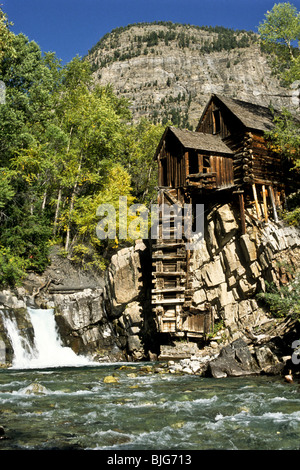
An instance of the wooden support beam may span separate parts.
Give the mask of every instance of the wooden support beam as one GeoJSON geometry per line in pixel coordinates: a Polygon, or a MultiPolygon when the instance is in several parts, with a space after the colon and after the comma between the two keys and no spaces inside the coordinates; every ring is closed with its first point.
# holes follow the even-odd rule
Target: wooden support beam
{"type": "Polygon", "coordinates": [[[184,298],[174,298],[172,299],[163,299],[155,300],[157,299],[152,299],[152,304],[156,304],[161,305],[166,304],[171,305],[178,304],[182,304],[186,301],[185,300],[184,298]]]}
{"type": "Polygon", "coordinates": [[[189,153],[190,152],[186,151],[184,156],[185,168],[185,177],[186,179],[189,174],[189,153]]]}
{"type": "Polygon", "coordinates": [[[278,217],[276,207],[274,194],[273,189],[274,188],[270,185],[268,188],[270,198],[272,207],[274,220],[277,224],[278,221],[278,217]]]}
{"type": "Polygon", "coordinates": [[[253,193],[256,209],[258,219],[261,220],[261,214],[259,206],[258,201],[257,195],[256,188],[255,184],[252,184],[252,187],[253,193]]]}
{"type": "Polygon", "coordinates": [[[240,213],[241,219],[242,235],[246,234],[246,226],[245,215],[244,198],[244,194],[240,192],[239,197],[240,213]]]}
{"type": "Polygon", "coordinates": [[[266,192],[265,185],[262,185],[263,204],[264,209],[264,213],[265,221],[268,222],[268,216],[267,205],[266,192]]]}

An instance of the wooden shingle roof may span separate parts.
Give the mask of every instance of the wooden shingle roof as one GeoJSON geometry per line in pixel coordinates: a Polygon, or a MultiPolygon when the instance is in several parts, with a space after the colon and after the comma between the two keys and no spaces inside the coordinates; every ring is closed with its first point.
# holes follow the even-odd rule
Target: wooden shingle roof
{"type": "Polygon", "coordinates": [[[269,131],[274,128],[273,120],[274,116],[270,109],[270,108],[248,102],[243,101],[229,98],[217,95],[217,96],[238,118],[247,128],[251,128],[260,130],[265,131],[269,131]]]}
{"type": "Polygon", "coordinates": [[[240,100],[235,99],[220,95],[214,94],[211,98],[203,113],[199,123],[200,124],[202,119],[211,100],[220,101],[229,111],[233,113],[244,126],[249,129],[257,130],[265,132],[270,130],[274,128],[273,119],[273,115],[270,108],[263,106],[240,100]]]}
{"type": "Polygon", "coordinates": [[[159,146],[157,150],[156,155],[159,153],[162,143],[166,138],[169,133],[173,134],[179,141],[185,149],[191,149],[215,153],[222,154],[232,155],[233,153],[230,148],[226,145],[218,135],[213,135],[199,132],[195,132],[187,130],[179,129],[171,126],[166,129],[159,146]]]}

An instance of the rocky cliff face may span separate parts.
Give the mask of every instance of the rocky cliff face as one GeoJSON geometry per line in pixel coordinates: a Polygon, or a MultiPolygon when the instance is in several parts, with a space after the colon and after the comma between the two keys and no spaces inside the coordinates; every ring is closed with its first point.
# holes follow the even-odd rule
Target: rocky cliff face
{"type": "Polygon", "coordinates": [[[195,126],[210,95],[215,93],[267,106],[272,103],[275,108],[291,107],[291,92],[281,87],[277,79],[272,75],[267,56],[261,52],[260,46],[254,33],[243,31],[233,33],[187,25],[159,24],[138,24],[115,30],[104,37],[90,52],[88,58],[93,66],[95,83],[102,85],[111,84],[117,94],[126,98],[131,102],[131,109],[135,120],[144,117],[165,123],[169,118],[176,125],[184,127],[195,126]]]}
{"type": "Polygon", "coordinates": [[[192,258],[192,270],[194,294],[193,299],[194,304],[200,308],[203,303],[208,302],[212,305],[215,312],[215,322],[224,325],[218,335],[234,340],[244,335],[250,330],[270,321],[270,317],[265,309],[258,303],[257,294],[266,291],[266,283],[273,284],[279,287],[291,281],[293,274],[299,269],[300,259],[300,236],[297,228],[285,226],[281,223],[275,224],[270,221],[266,224],[259,222],[249,213],[246,217],[247,230],[245,235],[240,234],[238,218],[238,208],[232,203],[216,205],[207,217],[205,238],[194,252],[192,258]]]}

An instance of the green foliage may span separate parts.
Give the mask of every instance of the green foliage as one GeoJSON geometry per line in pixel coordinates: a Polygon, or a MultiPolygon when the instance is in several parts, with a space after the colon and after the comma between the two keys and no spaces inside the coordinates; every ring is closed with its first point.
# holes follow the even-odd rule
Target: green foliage
{"type": "Polygon", "coordinates": [[[284,3],[275,4],[272,9],[266,13],[264,22],[260,24],[259,31],[261,39],[266,51],[273,54],[273,60],[272,65],[275,73],[281,77],[284,83],[291,84],[296,80],[300,79],[300,14],[294,6],[288,2],[284,3]],[[296,42],[298,47],[294,47],[296,42]]]}
{"type": "Polygon", "coordinates": [[[13,286],[20,284],[22,280],[25,276],[27,266],[25,261],[21,258],[12,254],[11,249],[0,246],[0,287],[13,286]]]}
{"type": "MultiPolygon", "coordinates": [[[[271,10],[266,13],[264,22],[260,24],[259,31],[264,48],[272,59],[271,65],[275,74],[280,78],[285,85],[289,85],[300,78],[300,14],[294,6],[288,2],[284,3],[275,4],[271,10]]],[[[287,109],[283,109],[280,115],[274,113],[274,128],[265,134],[271,143],[272,150],[280,154],[283,159],[285,159],[288,165],[292,164],[293,168],[295,184],[298,177],[299,179],[300,155],[300,121],[293,116],[287,109]]],[[[291,225],[300,225],[300,210],[298,204],[284,213],[283,216],[286,222],[291,225]]]]}
{"type": "MultiPolygon", "coordinates": [[[[15,192],[11,183],[11,177],[10,173],[7,168],[0,168],[0,186],[1,190],[0,197],[0,211],[4,208],[9,201],[11,201],[14,196],[15,192]]],[[[3,213],[2,216],[4,215],[5,216],[3,213]]]]}
{"type": "Polygon", "coordinates": [[[143,118],[139,123],[127,130],[127,137],[125,142],[125,150],[120,160],[121,163],[131,176],[132,188],[132,193],[136,200],[149,206],[156,194],[155,187],[157,184],[157,165],[154,159],[154,153],[165,129],[163,125],[158,124],[156,125],[143,118]]]}
{"type": "Polygon", "coordinates": [[[294,209],[295,210],[285,212],[283,215],[284,220],[290,225],[296,226],[300,227],[300,207],[298,207],[294,209]]]}
{"type": "Polygon", "coordinates": [[[298,191],[288,196],[286,200],[286,209],[283,213],[282,216],[286,223],[293,226],[297,226],[300,227],[300,191],[298,191]]]}
{"type": "Polygon", "coordinates": [[[214,323],[213,330],[212,332],[208,334],[208,338],[212,339],[213,338],[221,331],[224,329],[224,322],[221,318],[221,320],[219,320],[214,323]]]}
{"type": "Polygon", "coordinates": [[[10,31],[9,27],[13,25],[8,21],[7,17],[4,12],[0,9],[0,62],[4,58],[6,54],[14,55],[15,52],[13,46],[13,38],[14,36],[10,31]]]}
{"type": "Polygon", "coordinates": [[[283,109],[280,115],[274,115],[274,126],[273,130],[265,133],[268,138],[272,143],[272,149],[276,152],[278,152],[284,156],[292,160],[295,166],[300,166],[300,121],[295,118],[288,109],[283,109]]]}
{"type": "MultiPolygon", "coordinates": [[[[127,202],[129,207],[133,202],[133,198],[131,194],[131,178],[127,171],[119,164],[114,164],[108,169],[100,191],[91,195],[83,196],[76,201],[72,215],[72,222],[75,234],[70,251],[71,259],[84,268],[94,267],[98,269],[105,269],[105,261],[101,255],[101,251],[118,247],[119,242],[117,237],[113,240],[99,240],[96,235],[96,228],[99,221],[97,214],[97,210],[100,205],[109,203],[116,209],[116,228],[118,234],[119,224],[119,196],[127,196],[127,202]]],[[[62,221],[65,215],[62,214],[62,221]]]]}
{"type": "Polygon", "coordinates": [[[295,318],[299,318],[300,312],[300,279],[299,274],[292,283],[287,285],[280,288],[276,287],[274,284],[270,284],[266,283],[267,292],[261,293],[258,294],[258,298],[263,301],[270,311],[275,317],[284,317],[290,315],[295,318]]]}
{"type": "MultiPolygon", "coordinates": [[[[0,38],[7,37],[7,47],[0,46],[0,79],[6,84],[6,102],[0,105],[0,244],[1,250],[0,273],[0,285],[15,284],[24,277],[26,270],[42,272],[49,262],[48,250],[50,245],[58,242],[63,244],[65,255],[84,268],[104,269],[108,255],[118,246],[120,240],[99,240],[96,235],[97,217],[97,207],[103,203],[111,203],[118,210],[119,196],[126,196],[129,205],[135,202],[147,202],[152,198],[155,176],[153,155],[163,130],[161,126],[145,122],[138,124],[133,123],[128,101],[115,95],[111,87],[93,87],[92,82],[92,69],[87,61],[77,57],[63,67],[53,53],[43,55],[38,45],[21,34],[17,36],[10,32],[7,19],[0,13],[0,38]]],[[[154,35],[148,38],[150,43],[157,40],[154,35]]]]}

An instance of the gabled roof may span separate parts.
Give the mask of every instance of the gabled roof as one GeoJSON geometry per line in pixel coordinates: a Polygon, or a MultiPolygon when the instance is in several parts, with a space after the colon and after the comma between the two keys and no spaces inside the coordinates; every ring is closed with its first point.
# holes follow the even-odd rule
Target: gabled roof
{"type": "Polygon", "coordinates": [[[246,128],[255,130],[259,130],[264,132],[269,131],[274,128],[273,119],[273,115],[269,108],[264,106],[259,105],[219,95],[213,94],[210,99],[200,119],[199,123],[198,128],[212,100],[219,100],[227,109],[233,113],[236,117],[246,128]]]}
{"type": "Polygon", "coordinates": [[[184,148],[188,149],[192,149],[201,151],[206,151],[214,153],[218,153],[232,155],[233,153],[230,149],[222,140],[220,136],[198,132],[194,132],[192,131],[179,129],[171,126],[166,129],[158,147],[155,156],[157,156],[161,148],[163,142],[168,134],[173,134],[177,138],[184,148]]]}

